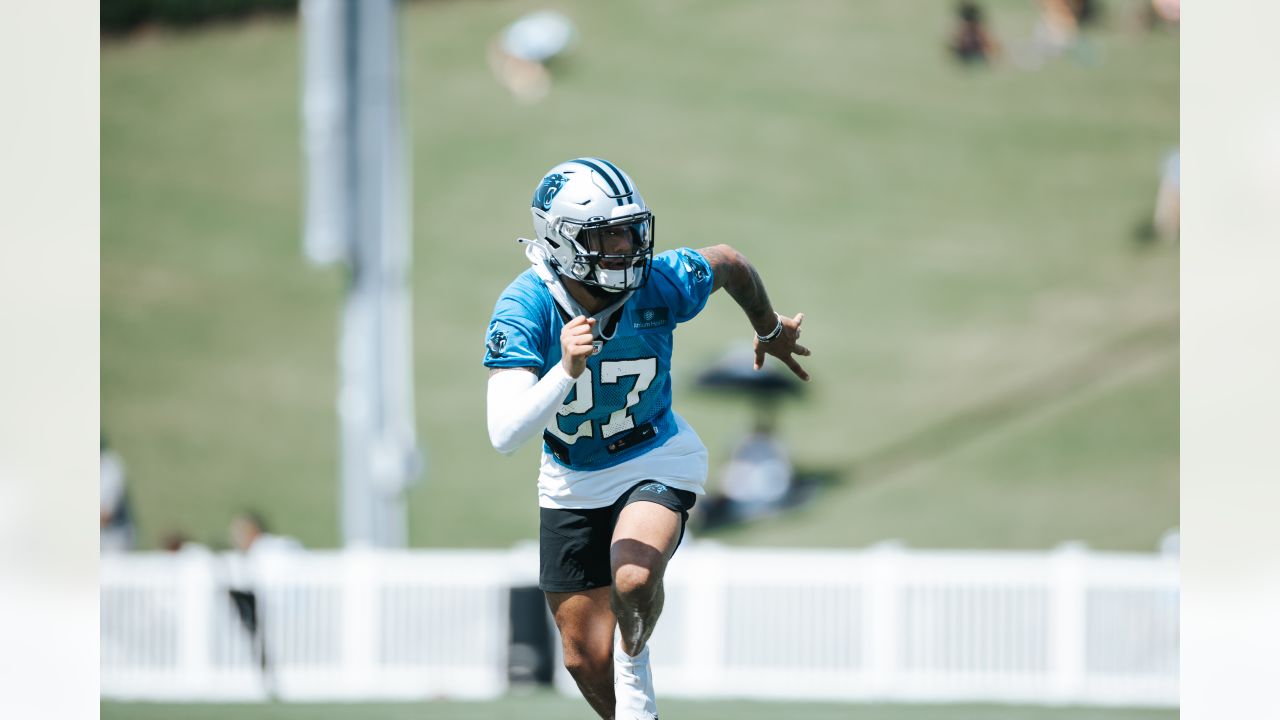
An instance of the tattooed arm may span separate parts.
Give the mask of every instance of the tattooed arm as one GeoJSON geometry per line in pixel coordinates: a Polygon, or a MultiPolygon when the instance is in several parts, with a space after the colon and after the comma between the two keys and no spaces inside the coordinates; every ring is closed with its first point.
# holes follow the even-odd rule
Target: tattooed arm
{"type": "Polygon", "coordinates": [[[807,381],[809,376],[795,359],[794,355],[809,356],[811,351],[797,343],[804,314],[800,313],[793,317],[783,316],[775,312],[757,271],[743,255],[728,245],[721,244],[697,250],[711,265],[713,273],[713,292],[722,286],[741,307],[755,331],[755,370],[762,367],[765,354],[775,355],[801,379],[807,381]]]}

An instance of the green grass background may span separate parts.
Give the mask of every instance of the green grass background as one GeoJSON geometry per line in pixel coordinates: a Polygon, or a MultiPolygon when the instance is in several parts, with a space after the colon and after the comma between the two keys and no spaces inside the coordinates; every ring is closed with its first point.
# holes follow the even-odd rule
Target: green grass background
{"type": "MultiPolygon", "coordinates": [[[[859,547],[888,537],[927,547],[1043,548],[1073,538],[1101,548],[1147,550],[1177,519],[1177,248],[1136,246],[1132,231],[1151,213],[1160,159],[1178,140],[1178,46],[1176,36],[1140,33],[1133,18],[1142,3],[1109,2],[1106,26],[1092,36],[1093,65],[1064,58],[1033,74],[1006,65],[969,71],[950,63],[942,50],[952,6],[916,0],[596,3],[560,0],[579,26],[580,44],[558,68],[551,97],[536,106],[517,105],[491,77],[483,49],[492,34],[533,5],[499,1],[410,3],[403,12],[405,85],[413,149],[415,383],[427,474],[410,495],[412,546],[503,547],[536,534],[535,446],[505,458],[490,449],[484,430],[483,330],[497,294],[526,264],[512,238],[529,232],[528,198],[545,168],[584,153],[605,156],[632,173],[656,214],[660,248],[730,242],[758,266],[779,311],[804,311],[812,392],[784,409],[783,433],[799,465],[837,474],[818,502],[792,515],[720,534],[731,544],[859,547]]],[[[235,508],[258,507],[278,530],[317,548],[338,545],[336,355],[343,271],[309,267],[301,257],[300,40],[293,20],[270,18],[192,32],[150,31],[103,45],[101,58],[102,408],[104,430],[125,459],[142,546],[151,547],[170,529],[219,545],[235,508]]],[[[730,299],[721,295],[676,335],[675,402],[712,451],[713,473],[750,419],[745,405],[695,393],[690,378],[751,331],[730,299]]],[[[1009,48],[1031,34],[1033,3],[986,2],[995,30],[1009,48]]]]}

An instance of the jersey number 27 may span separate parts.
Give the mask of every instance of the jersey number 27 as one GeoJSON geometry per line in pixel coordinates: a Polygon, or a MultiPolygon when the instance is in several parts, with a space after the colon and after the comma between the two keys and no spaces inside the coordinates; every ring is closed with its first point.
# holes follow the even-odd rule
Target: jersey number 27
{"type": "MultiPolygon", "coordinates": [[[[635,421],[629,410],[638,403],[642,393],[649,388],[657,373],[657,358],[649,358],[615,361],[601,361],[600,366],[600,383],[617,383],[621,377],[636,376],[636,383],[627,395],[625,405],[612,413],[606,422],[601,424],[601,438],[605,439],[635,426],[635,421]]],[[[558,411],[559,416],[587,413],[594,407],[593,377],[591,368],[587,366],[575,382],[575,400],[563,404],[558,411]]],[[[593,436],[592,420],[584,420],[571,435],[561,431],[558,425],[558,420],[553,418],[546,429],[567,444],[572,445],[580,438],[593,436]]]]}

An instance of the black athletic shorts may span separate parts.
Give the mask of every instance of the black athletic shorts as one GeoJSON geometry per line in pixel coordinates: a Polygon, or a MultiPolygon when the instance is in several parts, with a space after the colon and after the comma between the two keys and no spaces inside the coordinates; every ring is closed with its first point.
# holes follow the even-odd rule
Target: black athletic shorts
{"type": "Polygon", "coordinates": [[[689,511],[696,503],[696,495],[691,492],[672,488],[655,481],[643,481],[629,489],[611,506],[588,509],[568,509],[540,508],[540,577],[539,588],[545,592],[576,592],[611,585],[610,549],[614,527],[623,508],[628,504],[641,501],[655,502],[681,514],[681,540],[689,511]]]}

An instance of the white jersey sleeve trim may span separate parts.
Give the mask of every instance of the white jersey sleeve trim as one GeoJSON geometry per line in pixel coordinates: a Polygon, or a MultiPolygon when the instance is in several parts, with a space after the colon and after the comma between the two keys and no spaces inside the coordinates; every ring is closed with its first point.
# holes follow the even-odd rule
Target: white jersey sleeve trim
{"type": "Polygon", "coordinates": [[[494,448],[504,454],[511,454],[521,445],[544,429],[552,420],[568,393],[575,383],[575,379],[569,376],[559,362],[540,380],[533,372],[517,371],[494,372],[489,378],[487,392],[487,423],[490,440],[494,448]]]}

